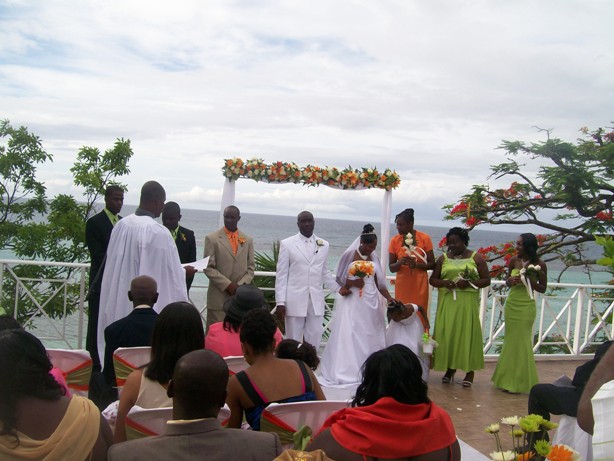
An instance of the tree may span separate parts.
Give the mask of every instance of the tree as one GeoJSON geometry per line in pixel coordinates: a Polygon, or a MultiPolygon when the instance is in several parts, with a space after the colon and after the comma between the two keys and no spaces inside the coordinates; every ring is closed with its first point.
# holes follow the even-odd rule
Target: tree
{"type": "Polygon", "coordinates": [[[0,145],[0,243],[3,249],[14,249],[16,231],[25,223],[32,221],[35,215],[46,213],[47,207],[44,184],[36,180],[37,165],[43,164],[47,161],[52,161],[52,156],[45,151],[39,138],[29,132],[25,126],[16,129],[11,126],[8,120],[1,120],[0,125],[0,139],[8,138],[6,145],[0,145]]]}
{"type": "MultiPolygon", "coordinates": [[[[0,210],[4,219],[0,218],[0,237],[3,249],[9,249],[17,258],[63,262],[84,262],[89,259],[85,239],[85,223],[94,212],[94,205],[103,195],[107,185],[114,184],[123,185],[116,182],[116,178],[129,173],[128,162],[133,154],[129,140],[117,139],[113,147],[102,153],[97,148],[84,146],[79,150],[76,161],[71,170],[74,176],[74,184],[85,189],[85,203],[79,202],[71,195],[60,194],[47,201],[44,185],[36,179],[36,165],[52,160],[52,156],[46,153],[39,138],[29,133],[24,126],[17,130],[11,128],[7,120],[0,125],[2,137],[8,136],[7,148],[0,146],[0,187],[3,194],[0,210]]],[[[29,279],[23,282],[27,289],[38,293],[37,298],[48,300],[44,310],[54,317],[64,314],[64,298],[53,294],[56,287],[39,279],[65,279],[71,276],[75,269],[52,266],[31,266],[21,265],[13,268],[18,277],[29,279]]],[[[34,301],[21,290],[16,290],[14,278],[5,277],[3,287],[3,296],[0,303],[7,311],[11,311],[17,295],[19,307],[18,320],[27,321],[37,314],[37,307],[34,301]]],[[[78,287],[67,293],[69,312],[76,307],[79,294],[78,287]]]]}
{"type": "MultiPolygon", "coordinates": [[[[557,139],[550,139],[550,130],[544,130],[548,138],[542,142],[528,144],[521,141],[503,141],[499,148],[504,150],[508,161],[491,167],[492,174],[488,178],[513,180],[509,186],[504,188],[492,188],[488,185],[474,185],[471,192],[463,196],[458,203],[444,207],[448,212],[446,219],[451,220],[460,219],[470,229],[483,224],[500,225],[506,224],[539,226],[545,233],[538,236],[540,243],[539,255],[546,261],[560,260],[565,267],[563,271],[572,266],[584,266],[588,268],[595,263],[595,257],[587,252],[585,243],[595,241],[596,236],[611,234],[614,229],[612,209],[614,200],[614,131],[601,128],[594,131],[582,127],[582,137],[574,144],[557,139]],[[519,161],[522,156],[524,161],[539,163],[539,167],[534,178],[526,173],[526,164],[519,161]]],[[[515,250],[511,242],[500,246],[479,249],[492,262],[502,259],[509,260],[515,250]]],[[[502,265],[494,264],[492,268],[493,275],[500,275],[504,269],[502,265]]]]}

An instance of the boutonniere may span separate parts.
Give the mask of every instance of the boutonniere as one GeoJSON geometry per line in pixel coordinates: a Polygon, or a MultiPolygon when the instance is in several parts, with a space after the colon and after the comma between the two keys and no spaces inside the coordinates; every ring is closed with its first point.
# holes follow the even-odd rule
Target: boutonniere
{"type": "Polygon", "coordinates": [[[320,239],[317,239],[315,243],[316,243],[316,249],[315,254],[317,254],[319,250],[320,247],[324,246],[324,241],[320,239]]]}
{"type": "Polygon", "coordinates": [[[185,233],[181,232],[180,234],[181,238],[181,240],[185,242],[187,241],[187,237],[186,237],[185,233]]]}
{"type": "Polygon", "coordinates": [[[239,236],[238,241],[240,245],[244,245],[246,243],[246,239],[244,237],[240,237],[239,236]]]}

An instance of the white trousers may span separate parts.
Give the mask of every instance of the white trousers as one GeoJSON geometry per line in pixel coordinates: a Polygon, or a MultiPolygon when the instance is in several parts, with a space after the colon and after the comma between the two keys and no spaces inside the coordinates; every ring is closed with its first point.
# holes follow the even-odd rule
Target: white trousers
{"type": "Polygon", "coordinates": [[[315,347],[318,351],[324,329],[324,315],[320,316],[316,315],[310,298],[308,302],[307,314],[306,317],[292,316],[285,315],[285,328],[286,338],[293,339],[300,342],[304,341],[309,343],[315,347]]]}

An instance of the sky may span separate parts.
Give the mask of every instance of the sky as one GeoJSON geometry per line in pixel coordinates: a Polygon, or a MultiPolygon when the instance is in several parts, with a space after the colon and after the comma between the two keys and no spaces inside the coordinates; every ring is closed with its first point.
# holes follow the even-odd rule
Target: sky
{"type": "MultiPolygon", "coordinates": [[[[442,225],[443,205],[454,203],[475,184],[495,184],[488,166],[506,161],[500,140],[543,141],[546,135],[535,127],[552,129],[552,137],[575,141],[581,127],[612,126],[614,102],[614,8],[609,0],[428,0],[292,0],[58,1],[0,0],[0,119],[8,119],[14,127],[24,125],[39,137],[55,162],[40,169],[37,176],[45,182],[49,196],[65,192],[80,197],[69,170],[82,146],[110,149],[117,138],[130,139],[133,151],[125,203],[136,204],[142,183],[156,179],[182,208],[219,209],[224,180],[221,170],[225,158],[262,158],[267,162],[286,161],[304,165],[394,168],[403,181],[393,193],[392,215],[408,206],[416,209],[416,225],[442,225]]],[[[384,193],[380,190],[348,191],[238,180],[235,202],[243,212],[292,215],[309,208],[316,217],[379,221],[384,193]]],[[[540,165],[528,162],[526,174],[532,177],[540,165]]]]}

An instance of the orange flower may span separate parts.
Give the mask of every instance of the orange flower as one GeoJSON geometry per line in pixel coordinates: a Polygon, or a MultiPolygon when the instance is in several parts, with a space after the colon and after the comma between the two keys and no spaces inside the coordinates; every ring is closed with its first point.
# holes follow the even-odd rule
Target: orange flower
{"type": "Polygon", "coordinates": [[[532,460],[535,455],[535,453],[531,451],[530,451],[517,455],[517,461],[527,461],[532,460]]]}
{"type": "Polygon", "coordinates": [[[553,461],[573,461],[575,452],[564,445],[554,445],[551,450],[547,457],[548,460],[553,461]]]}

